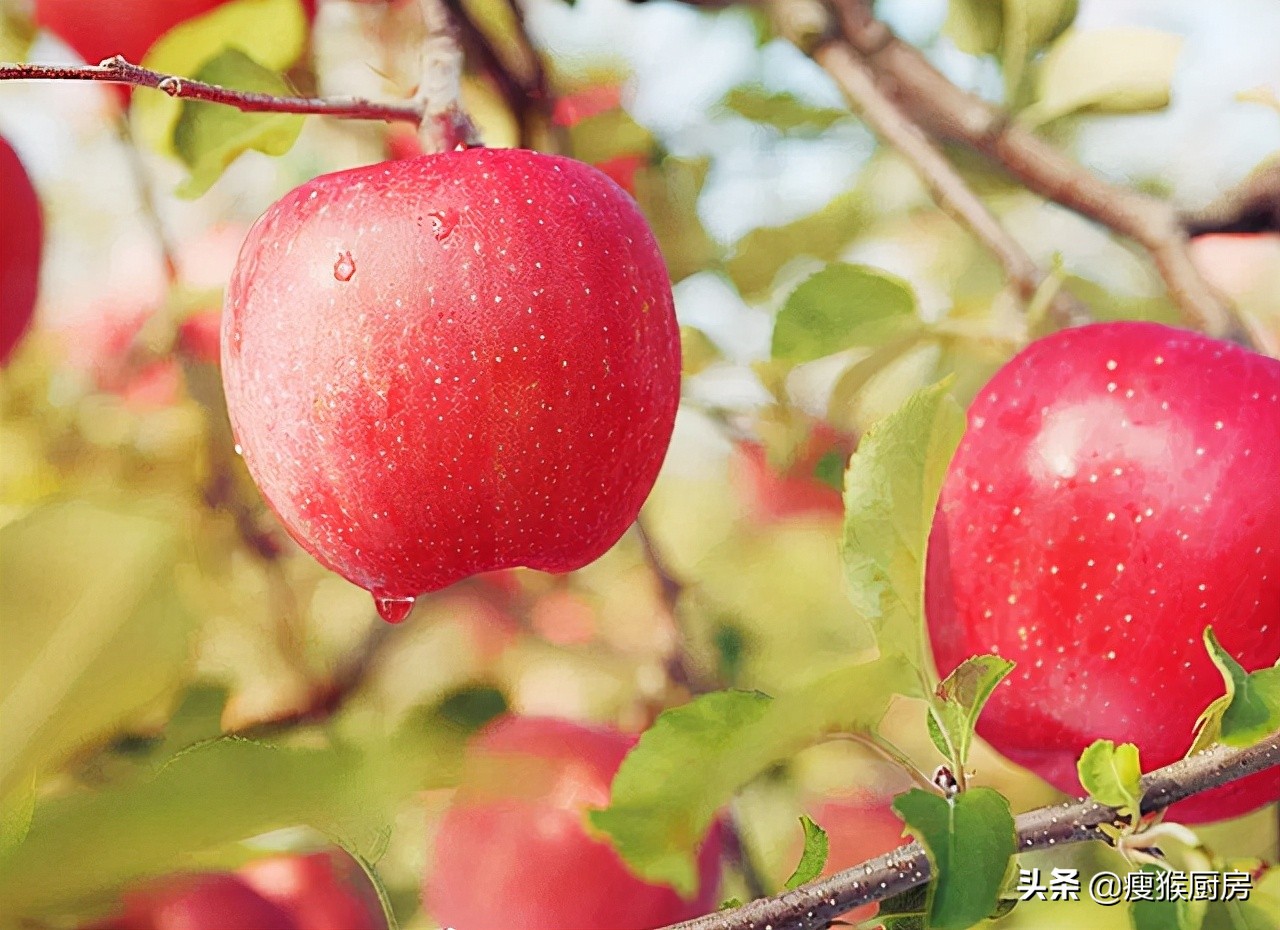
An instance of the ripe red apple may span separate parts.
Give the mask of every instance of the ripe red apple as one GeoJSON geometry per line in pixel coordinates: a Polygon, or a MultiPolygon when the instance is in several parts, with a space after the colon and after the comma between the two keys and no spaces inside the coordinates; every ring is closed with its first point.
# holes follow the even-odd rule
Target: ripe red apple
{"type": "Polygon", "coordinates": [[[148,884],[126,894],[122,899],[123,913],[107,922],[95,925],[95,930],[304,930],[286,910],[263,897],[237,876],[227,873],[196,873],[176,875],[148,884]]]}
{"type": "Polygon", "coordinates": [[[721,837],[715,828],[703,843],[699,857],[700,888],[694,900],[685,901],[670,887],[648,884],[631,874],[611,846],[587,833],[585,811],[608,805],[612,778],[636,738],[611,729],[596,728],[554,718],[504,717],[487,726],[468,748],[463,786],[439,827],[434,844],[434,863],[423,884],[424,903],[433,919],[455,930],[648,930],[711,911],[717,903],[721,837]]]}
{"type": "Polygon", "coordinates": [[[387,619],[402,620],[415,596],[480,572],[521,565],[554,573],[575,570],[603,554],[632,523],[656,477],[670,440],[680,389],[680,349],[670,284],[657,244],[634,202],[602,173],[577,161],[525,151],[478,148],[380,164],[315,178],[282,198],[252,227],[227,290],[222,331],[223,380],[232,424],[251,475],[291,535],[321,562],[373,593],[387,619]]]}
{"type": "Polygon", "coordinates": [[[769,524],[799,516],[812,516],[839,519],[844,512],[840,490],[820,479],[816,473],[822,459],[829,455],[837,456],[841,470],[852,449],[852,443],[823,424],[817,424],[793,463],[781,474],[770,466],[764,445],[753,442],[741,442],[735,449],[730,464],[730,477],[740,489],[749,514],[758,524],[769,524]]]}
{"type": "MultiPolygon", "coordinates": [[[[1018,663],[981,716],[977,730],[997,749],[1066,792],[1077,792],[1076,758],[1096,738],[1136,743],[1146,769],[1171,764],[1188,750],[1197,717],[1225,688],[1202,643],[1203,629],[1212,624],[1223,646],[1249,671],[1272,665],[1280,654],[1280,362],[1201,335],[1148,323],[1111,323],[1066,330],[1034,343],[998,372],[970,408],[968,426],[942,490],[928,553],[926,595],[930,635],[939,672],[946,673],[970,655],[995,652],[1018,663]]],[[[1171,816],[1191,823],[1228,818],[1280,799],[1280,770],[1271,770],[1176,805],[1171,816]]]]}
{"type": "Polygon", "coordinates": [[[385,930],[386,923],[369,882],[349,857],[333,852],[320,852],[308,855],[279,855],[253,861],[238,870],[239,877],[266,899],[282,907],[290,913],[299,930],[385,930]]]}
{"type": "Polygon", "coordinates": [[[0,222],[0,365],[6,363],[31,322],[35,307],[42,247],[43,228],[40,204],[33,186],[17,155],[4,138],[0,137],[0,201],[4,206],[3,218],[0,222]]]}
{"type": "Polygon", "coordinates": [[[307,855],[279,855],[256,860],[240,868],[237,873],[205,873],[175,874],[137,887],[122,897],[122,912],[105,923],[95,925],[95,930],[384,930],[386,924],[369,884],[349,857],[328,851],[307,855]]]}
{"type": "MultiPolygon", "coordinates": [[[[904,823],[891,809],[892,798],[866,794],[848,796],[828,799],[817,806],[812,815],[814,821],[828,833],[829,855],[821,877],[827,877],[889,852],[909,842],[910,838],[903,835],[904,823]]],[[[843,914],[842,919],[853,925],[870,919],[877,909],[874,904],[843,914]]],[[[798,843],[795,854],[797,859],[803,847],[798,843]]]]}
{"type": "MultiPolygon", "coordinates": [[[[55,34],[87,62],[93,64],[119,54],[134,64],[139,63],[155,41],[181,23],[210,11],[227,0],[87,0],[35,0],[35,19],[37,24],[55,34]]],[[[315,0],[304,0],[304,7],[309,18],[314,18],[315,0]]]]}

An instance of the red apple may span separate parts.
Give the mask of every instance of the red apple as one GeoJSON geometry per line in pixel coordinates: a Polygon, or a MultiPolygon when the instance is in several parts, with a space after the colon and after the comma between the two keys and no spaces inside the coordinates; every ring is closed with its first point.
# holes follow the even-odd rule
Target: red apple
{"type": "Polygon", "coordinates": [[[4,215],[0,225],[0,365],[6,363],[31,322],[35,307],[42,247],[43,228],[40,204],[33,186],[14,150],[0,136],[0,201],[4,206],[4,215]]]}
{"type": "Polygon", "coordinates": [[[792,465],[780,474],[770,466],[764,446],[754,442],[742,442],[735,449],[730,464],[730,477],[740,489],[749,514],[759,524],[769,524],[799,516],[812,516],[839,519],[843,514],[843,504],[840,490],[820,479],[815,473],[821,460],[828,455],[838,456],[842,468],[852,450],[852,443],[823,424],[817,424],[792,465]]]}
{"type": "Polygon", "coordinates": [[[316,178],[275,203],[249,232],[227,292],[222,333],[223,378],[231,421],[251,475],[290,533],[321,562],[375,594],[387,619],[403,619],[414,597],[477,573],[521,565],[554,573],[578,569],[606,551],[630,525],[651,489],[670,440],[680,389],[680,347],[669,279],[655,240],[634,202],[602,173],[577,161],[525,151],[480,148],[385,163],[316,178]]]}
{"type": "Polygon", "coordinates": [[[256,860],[239,869],[239,877],[266,899],[282,907],[291,914],[299,930],[385,930],[386,924],[371,886],[350,857],[332,852],[321,852],[309,855],[282,855],[256,860]]]}
{"type": "Polygon", "coordinates": [[[285,909],[261,896],[239,877],[226,873],[198,873],[171,876],[127,893],[122,899],[123,913],[108,922],[95,925],[95,930],[304,930],[285,909]]]}
{"type": "Polygon", "coordinates": [[[489,725],[470,745],[464,769],[464,784],[439,827],[434,844],[434,864],[424,880],[424,902],[433,919],[456,930],[648,930],[711,911],[717,903],[720,841],[718,828],[703,842],[699,858],[700,888],[694,900],[684,900],[670,887],[648,884],[631,874],[611,846],[587,833],[585,811],[608,805],[612,778],[636,738],[611,729],[595,728],[553,718],[505,717],[489,725]]]}
{"type": "MultiPolygon", "coordinates": [[[[1145,769],[1168,765],[1188,751],[1198,714],[1225,689],[1201,642],[1204,628],[1212,624],[1223,646],[1249,671],[1272,665],[1280,655],[1280,362],[1195,333],[1147,323],[1112,323],[1066,330],[1034,343],[996,374],[969,409],[969,427],[945,480],[928,553],[926,592],[929,631],[939,671],[945,674],[971,654],[995,652],[1018,663],[981,716],[977,730],[997,749],[1068,793],[1079,791],[1075,759],[1097,738],[1138,744],[1145,769]]],[[[1191,822],[1228,818],[1280,799],[1280,770],[1271,770],[1174,806],[1172,817],[1191,822]]]]}
{"type": "Polygon", "coordinates": [[[220,347],[221,314],[218,310],[198,312],[187,317],[179,324],[176,343],[179,351],[193,361],[215,365],[219,363],[220,347]]]}
{"type": "MultiPolygon", "coordinates": [[[[821,877],[827,877],[889,852],[910,842],[910,837],[903,837],[904,823],[891,809],[892,799],[873,795],[854,795],[830,799],[820,804],[812,814],[813,820],[827,832],[829,841],[829,855],[821,877]]],[[[842,915],[842,919],[854,925],[871,918],[877,909],[873,904],[842,915]]]]}
{"type": "MultiPolygon", "coordinates": [[[[228,0],[58,0],[35,0],[35,17],[37,24],[58,36],[88,63],[94,64],[119,54],[134,64],[139,63],[156,40],[181,23],[210,11],[228,0]]],[[[303,0],[308,18],[314,18],[316,0],[303,0]]]]}

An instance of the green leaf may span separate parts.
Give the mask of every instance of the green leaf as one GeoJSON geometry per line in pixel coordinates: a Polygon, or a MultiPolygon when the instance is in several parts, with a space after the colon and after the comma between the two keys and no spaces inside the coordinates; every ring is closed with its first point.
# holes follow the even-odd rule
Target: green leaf
{"type": "Polygon", "coordinates": [[[651,883],[667,883],[686,895],[696,888],[696,848],[718,812],[743,787],[764,772],[833,733],[866,732],[878,724],[896,693],[910,693],[914,677],[903,660],[881,659],[870,662],[846,664],[774,699],[755,691],[715,691],[662,714],[627,756],[613,782],[611,805],[590,815],[591,823],[607,835],[633,870],[651,883]]]}
{"type": "Polygon", "coordinates": [[[33,776],[25,783],[16,785],[2,801],[0,808],[0,856],[20,845],[27,836],[34,814],[37,798],[37,779],[33,776]]]}
{"type": "Polygon", "coordinates": [[[929,855],[933,877],[927,892],[927,926],[936,930],[966,930],[996,910],[1010,861],[1018,846],[1013,817],[1006,799],[991,788],[980,787],[946,798],[917,788],[895,798],[893,807],[929,855]]]}
{"type": "Polygon", "coordinates": [[[652,153],[656,144],[651,133],[637,122],[624,109],[612,109],[580,120],[569,129],[571,149],[575,158],[590,164],[598,164],[619,156],[652,153]]]}
{"type": "Polygon", "coordinates": [[[184,751],[159,770],[92,792],[73,793],[40,804],[25,843],[0,859],[0,914],[37,916],[83,905],[126,883],[171,871],[184,857],[276,829],[304,824],[337,836],[376,835],[403,798],[419,790],[454,784],[463,738],[442,728],[426,737],[385,741],[365,753],[348,748],[282,748],[230,737],[184,751]],[[77,850],[77,865],[68,868],[67,849],[77,850]]]}
{"type": "Polygon", "coordinates": [[[926,923],[928,900],[928,884],[909,889],[880,903],[875,919],[884,930],[926,930],[926,923]]]}
{"type": "Polygon", "coordinates": [[[997,686],[1013,670],[1015,662],[993,655],[984,655],[969,658],[949,674],[939,685],[930,706],[930,733],[935,743],[957,768],[963,769],[967,762],[977,720],[985,704],[997,686]],[[950,746],[953,751],[949,751],[942,746],[950,746]]]}
{"type": "Polygon", "coordinates": [[[1035,103],[1022,112],[1019,119],[1033,125],[1040,125],[1069,114],[1081,111],[1128,113],[1161,109],[1169,103],[1171,84],[1183,41],[1179,36],[1152,30],[1129,28],[1110,29],[1068,33],[1055,44],[1042,62],[1035,84],[1035,103]]]}
{"type": "MultiPolygon", "coordinates": [[[[1236,899],[1212,903],[1205,916],[1203,930],[1273,930],[1280,925],[1280,869],[1273,867],[1265,871],[1260,879],[1254,881],[1247,902],[1236,899]]],[[[1252,871],[1251,866],[1233,865],[1229,867],[1252,871]]]]}
{"type": "Polygon", "coordinates": [[[1061,35],[1073,22],[1078,11],[1078,0],[1003,0],[1004,16],[1002,33],[1002,57],[1004,69],[1007,101],[1011,106],[1017,100],[1025,65],[1038,50],[1061,35]]]}
{"type": "MultiPolygon", "coordinates": [[[[207,63],[228,49],[235,49],[272,72],[285,71],[299,59],[306,47],[308,24],[300,0],[233,0],[217,6],[205,14],[185,21],[158,39],[144,57],[142,64],[161,73],[192,77],[207,63]]],[[[158,91],[140,91],[133,96],[130,121],[136,136],[154,150],[175,157],[174,132],[183,110],[183,101],[158,91]]]]}
{"type": "Polygon", "coordinates": [[[221,719],[230,693],[225,686],[208,684],[197,684],[188,689],[165,727],[163,740],[156,752],[156,757],[162,759],[170,757],[196,744],[220,737],[222,733],[221,719]]]}
{"type": "Polygon", "coordinates": [[[186,543],[176,530],[184,521],[142,509],[116,510],[81,501],[48,504],[0,530],[0,696],[0,798],[31,777],[51,771],[73,754],[110,736],[123,724],[177,686],[187,663],[191,618],[178,596],[175,573],[186,543]]]}
{"type": "Polygon", "coordinates": [[[850,599],[859,613],[874,625],[882,653],[920,657],[923,644],[923,570],[928,538],[942,482],[965,427],[964,413],[947,392],[949,380],[915,392],[899,410],[876,423],[864,434],[846,469],[844,487],[845,517],[842,550],[850,599]]]}
{"type": "MultiPolygon", "coordinates": [[[[1205,910],[1204,902],[1194,902],[1179,899],[1171,900],[1154,900],[1140,899],[1132,902],[1130,908],[1130,918],[1134,930],[1199,930],[1202,924],[1205,910]]],[[[1142,872],[1157,873],[1163,870],[1159,867],[1149,864],[1142,867],[1142,872]]]]}
{"type": "Polygon", "coordinates": [[[783,133],[819,133],[829,129],[834,124],[852,116],[848,110],[817,106],[804,102],[790,92],[772,92],[758,85],[745,85],[731,89],[722,101],[722,107],[753,122],[769,126],[783,133]]]}
{"type": "Polygon", "coordinates": [[[681,344],[682,372],[687,376],[696,375],[723,358],[720,350],[705,332],[692,326],[682,325],[680,328],[681,344]]]}
{"type": "Polygon", "coordinates": [[[710,160],[668,156],[657,164],[642,167],[635,172],[635,197],[652,227],[667,263],[671,280],[676,282],[713,264],[719,257],[720,249],[705,230],[698,215],[697,204],[710,167],[710,160]]]}
{"type": "Polygon", "coordinates": [[[810,361],[856,346],[877,347],[897,336],[917,321],[915,296],[909,285],[897,277],[867,266],[834,263],[809,278],[794,290],[778,313],[773,332],[772,351],[773,358],[796,363],[810,361]]]}
{"type": "Polygon", "coordinates": [[[999,0],[950,0],[947,17],[943,29],[944,34],[954,42],[958,48],[970,54],[979,55],[995,54],[1000,50],[1003,28],[1003,8],[999,0]]]}
{"type": "Polygon", "coordinates": [[[1142,794],[1139,752],[1136,745],[1127,743],[1118,746],[1111,740],[1097,740],[1086,749],[1079,758],[1077,768],[1080,781],[1085,790],[1098,802],[1118,809],[1135,817],[1139,814],[1142,794]]]}
{"type": "Polygon", "coordinates": [[[728,276],[745,299],[754,300],[767,296],[778,274],[789,262],[800,256],[809,256],[822,261],[833,261],[867,223],[868,213],[863,192],[849,191],[836,197],[817,212],[780,226],[758,227],[741,238],[735,245],[725,267],[728,276]]]}
{"type": "MultiPolygon", "coordinates": [[[[174,148],[181,159],[191,170],[190,177],[177,189],[180,196],[194,199],[207,191],[231,162],[244,152],[252,150],[275,156],[284,154],[292,147],[303,127],[304,117],[296,114],[274,113],[246,113],[232,107],[196,100],[185,100],[173,134],[174,148]]],[[[199,80],[239,90],[263,92],[278,95],[290,95],[292,90],[284,78],[259,64],[238,49],[227,49],[202,66],[195,76],[199,80]]]]}
{"type": "Polygon", "coordinates": [[[820,826],[806,815],[799,818],[804,834],[804,847],[800,860],[792,874],[785,883],[786,890],[792,890],[818,878],[826,865],[829,853],[829,839],[827,834],[820,826]]]}
{"type": "Polygon", "coordinates": [[[1280,665],[1248,673],[1219,643],[1210,626],[1204,633],[1204,641],[1214,663],[1222,674],[1226,687],[1226,700],[1219,699],[1205,713],[1214,718],[1214,729],[1217,740],[1229,746],[1241,747],[1251,745],[1280,728],[1280,665]]]}

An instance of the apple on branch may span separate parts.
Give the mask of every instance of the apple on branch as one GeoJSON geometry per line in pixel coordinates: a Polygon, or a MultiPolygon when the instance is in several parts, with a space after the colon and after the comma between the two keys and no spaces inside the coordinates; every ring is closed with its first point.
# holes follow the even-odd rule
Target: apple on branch
{"type": "Polygon", "coordinates": [[[268,209],[248,234],[226,294],[222,335],[223,382],[233,428],[249,472],[291,535],[320,561],[373,594],[385,619],[403,620],[416,597],[478,573],[519,566],[554,572],[574,571],[605,553],[633,522],[656,478],[670,441],[680,390],[680,345],[670,282],[655,239],[634,201],[599,171],[578,161],[526,151],[472,148],[323,175],[297,188],[268,209]]]}
{"type": "MultiPolygon", "coordinates": [[[[1066,792],[1079,792],[1075,760],[1098,738],[1137,744],[1145,770],[1173,763],[1190,749],[1198,715],[1225,690],[1201,638],[1211,624],[1224,647],[1249,671],[1273,665],[1280,656],[1280,361],[1199,334],[1149,323],[1108,323],[1066,330],[1034,343],[999,371],[970,406],[967,432],[946,476],[927,557],[926,604],[933,654],[943,675],[974,654],[996,653],[1017,663],[979,718],[977,731],[1000,751],[1066,792]]],[[[1227,819],[1280,799],[1280,769],[1272,769],[1172,806],[1171,817],[1190,822],[1227,819]]]]}

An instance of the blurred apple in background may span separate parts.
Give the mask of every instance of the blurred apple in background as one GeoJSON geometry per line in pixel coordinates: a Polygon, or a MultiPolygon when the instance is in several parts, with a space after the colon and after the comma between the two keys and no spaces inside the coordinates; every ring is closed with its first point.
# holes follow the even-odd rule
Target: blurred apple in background
{"type": "Polygon", "coordinates": [[[844,514],[839,481],[853,447],[853,439],[841,435],[824,424],[817,424],[801,447],[790,466],[780,473],[770,465],[765,447],[757,442],[741,442],[735,449],[730,464],[731,479],[740,492],[749,516],[758,524],[768,524],[799,516],[839,519],[844,514]]]}
{"type": "Polygon", "coordinates": [[[146,883],[123,894],[120,914],[92,926],[91,930],[384,930],[386,925],[372,887],[352,859],[333,850],[306,855],[279,855],[253,861],[234,873],[218,872],[176,874],[146,883]]]}
{"type": "Polygon", "coordinates": [[[700,887],[694,900],[684,900],[670,887],[649,884],[631,874],[611,846],[587,833],[585,811],[608,805],[612,778],[637,737],[614,730],[554,718],[506,716],[489,725],[470,744],[465,765],[463,785],[439,827],[434,841],[434,863],[424,879],[423,899],[434,920],[458,930],[646,930],[707,913],[718,904],[721,838],[717,827],[704,839],[699,858],[700,887]]]}
{"type": "MultiPolygon", "coordinates": [[[[829,840],[829,856],[821,877],[829,876],[891,851],[910,842],[910,836],[903,836],[904,824],[891,809],[892,797],[867,794],[854,794],[829,798],[815,805],[811,815],[812,819],[827,832],[829,840]]],[[[871,905],[842,914],[842,919],[854,926],[876,914],[876,905],[871,905]]]]}
{"type": "Polygon", "coordinates": [[[40,204],[33,186],[21,162],[8,142],[0,136],[0,202],[4,207],[4,216],[0,226],[0,364],[6,363],[29,325],[35,309],[43,234],[43,227],[40,204]]]}

